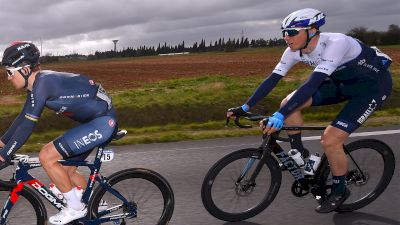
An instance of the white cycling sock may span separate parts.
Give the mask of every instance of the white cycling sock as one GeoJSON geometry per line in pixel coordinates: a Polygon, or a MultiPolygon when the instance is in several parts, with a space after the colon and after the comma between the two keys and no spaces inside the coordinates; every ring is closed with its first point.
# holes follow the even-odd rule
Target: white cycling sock
{"type": "Polygon", "coordinates": [[[82,196],[84,191],[81,186],[77,186],[72,189],[75,191],[75,192],[77,196],[80,201],[82,200],[82,196]]]}
{"type": "Polygon", "coordinates": [[[63,193],[64,196],[67,202],[68,207],[69,207],[75,210],[81,210],[84,206],[84,205],[81,201],[81,200],[76,193],[74,188],[69,191],[70,192],[63,193]]]}

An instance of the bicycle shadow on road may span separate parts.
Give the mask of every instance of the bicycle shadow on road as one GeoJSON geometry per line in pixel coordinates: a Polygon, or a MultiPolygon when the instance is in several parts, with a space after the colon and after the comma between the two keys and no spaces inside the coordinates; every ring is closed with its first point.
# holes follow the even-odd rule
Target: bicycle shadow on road
{"type": "Polygon", "coordinates": [[[367,225],[373,225],[379,222],[379,224],[392,225],[400,225],[400,221],[389,218],[384,217],[377,215],[367,213],[357,212],[353,212],[351,213],[336,213],[333,217],[333,221],[335,225],[341,225],[346,224],[350,225],[354,224],[354,225],[358,224],[367,225]]]}
{"type": "Polygon", "coordinates": [[[261,225],[261,224],[250,222],[244,221],[241,221],[237,222],[228,222],[223,225],[261,225]]]}

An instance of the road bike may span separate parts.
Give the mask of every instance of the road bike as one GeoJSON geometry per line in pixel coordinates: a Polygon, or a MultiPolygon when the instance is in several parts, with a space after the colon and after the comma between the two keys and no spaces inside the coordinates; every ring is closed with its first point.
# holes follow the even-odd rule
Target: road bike
{"type": "MultiPolygon", "coordinates": [[[[163,225],[168,224],[172,216],[174,208],[174,196],[172,188],[165,178],[153,171],[141,168],[132,168],[119,171],[107,177],[100,174],[100,169],[103,161],[108,161],[113,158],[113,154],[105,148],[107,144],[97,147],[97,153],[93,162],[60,160],[60,163],[65,166],[84,166],[90,168],[90,173],[87,186],[82,196],[82,202],[88,207],[88,213],[86,217],[74,221],[69,224],[80,224],[91,225],[109,222],[122,225],[129,224],[152,224],[163,225]],[[106,208],[98,207],[106,201],[106,208]]],[[[59,211],[67,205],[54,194],[41,182],[32,176],[28,171],[42,166],[37,157],[33,158],[26,155],[15,155],[9,164],[16,166],[15,171],[11,179],[6,181],[0,179],[0,202],[4,204],[1,214],[0,221],[0,225],[43,224],[47,224],[47,212],[44,204],[40,197],[40,195],[59,211]]],[[[120,139],[128,133],[124,130],[120,130],[114,137],[114,140],[120,139]]]]}
{"type": "MultiPolygon", "coordinates": [[[[212,166],[204,178],[201,191],[201,197],[204,206],[210,214],[221,220],[234,222],[244,220],[255,216],[267,208],[274,200],[281,186],[282,174],[283,167],[295,178],[290,191],[297,197],[302,197],[311,193],[319,204],[329,197],[332,185],[332,177],[328,161],[325,155],[322,155],[320,164],[313,176],[307,175],[283,149],[277,141],[290,142],[289,138],[280,137],[278,132],[271,135],[263,135],[263,140],[260,148],[248,148],[235,151],[223,157],[212,166]]],[[[346,176],[346,186],[351,192],[350,197],[335,211],[340,212],[350,212],[361,208],[371,203],[384,191],[390,182],[395,168],[395,157],[390,147],[382,141],[374,139],[362,139],[344,145],[344,150],[348,158],[349,166],[346,176]]],[[[281,130],[324,130],[326,127],[316,126],[284,126],[281,130]]],[[[264,116],[248,113],[244,118],[253,121],[264,120],[264,116]]],[[[235,120],[236,125],[242,128],[249,128],[251,125],[241,125],[238,116],[235,120]]]]}

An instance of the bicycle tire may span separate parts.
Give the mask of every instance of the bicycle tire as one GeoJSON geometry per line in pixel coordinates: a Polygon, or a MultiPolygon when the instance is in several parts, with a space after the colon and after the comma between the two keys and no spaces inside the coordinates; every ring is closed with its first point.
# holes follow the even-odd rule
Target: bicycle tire
{"type": "MultiPolygon", "coordinates": [[[[43,202],[40,198],[30,187],[24,186],[22,190],[19,193],[19,198],[18,200],[9,213],[7,219],[7,225],[34,224],[41,225],[45,225],[47,222],[47,212],[45,206],[43,202]],[[34,211],[34,215],[30,215],[32,211],[34,211]],[[28,216],[34,217],[30,219],[28,216]],[[20,206],[23,208],[16,208],[20,206]],[[32,210],[28,209],[32,207],[32,210]]],[[[8,182],[0,181],[0,200],[8,198],[9,194],[14,188],[16,184],[15,182],[8,182]]]]}
{"type": "MultiPolygon", "coordinates": [[[[351,192],[350,197],[339,207],[334,211],[341,212],[350,212],[361,208],[371,203],[382,194],[390,182],[395,169],[395,158],[393,152],[389,146],[383,142],[375,139],[362,139],[350,143],[346,145],[348,151],[360,167],[363,173],[366,175],[367,179],[364,183],[357,184],[352,182],[349,178],[349,172],[346,177],[346,186],[351,192]],[[365,194],[360,194],[354,189],[366,187],[371,179],[371,170],[377,175],[372,178],[378,180],[377,185],[365,194]],[[378,165],[381,163],[376,161],[380,159],[383,161],[383,168],[381,174],[375,169],[368,169],[367,166],[378,165]],[[371,157],[371,154],[376,155],[371,164],[362,165],[361,163],[366,162],[365,157],[371,157]],[[376,153],[371,153],[367,156],[366,152],[356,154],[356,150],[360,152],[364,149],[368,149],[376,153]],[[365,161],[357,160],[357,157],[362,155],[365,161]],[[363,195],[358,198],[357,195],[363,195]],[[355,196],[356,200],[353,200],[355,196]]],[[[328,183],[328,179],[330,175],[330,170],[327,158],[326,158],[325,154],[322,159],[318,179],[318,184],[324,185],[328,183]]],[[[360,171],[357,168],[353,169],[349,165],[350,172],[355,174],[360,171]]],[[[352,164],[351,158],[348,163],[352,164]]]]}
{"type": "MultiPolygon", "coordinates": [[[[266,155],[266,161],[265,165],[257,177],[256,182],[260,180],[260,176],[270,176],[270,184],[265,187],[256,183],[257,184],[248,196],[253,193],[254,189],[262,190],[259,198],[260,202],[252,207],[240,212],[229,212],[225,209],[221,209],[217,202],[220,201],[213,196],[213,185],[215,184],[217,176],[228,166],[241,159],[245,159],[246,160],[251,158],[260,159],[262,154],[261,149],[252,148],[235,151],[225,156],[212,166],[204,178],[201,191],[201,197],[204,206],[209,213],[218,219],[231,222],[241,221],[253,217],[261,212],[269,206],[276,196],[280,188],[282,177],[282,172],[277,161],[270,155],[266,155]]],[[[240,169],[236,172],[235,168],[235,174],[233,179],[233,185],[228,184],[232,186],[236,193],[232,196],[240,198],[240,193],[237,193],[237,185],[235,180],[240,173],[240,169]]],[[[221,193],[230,191],[222,188],[221,193]]],[[[259,197],[255,194],[253,198],[256,199],[259,197]]],[[[252,164],[257,166],[257,163],[252,164]]]]}
{"type": "MultiPolygon", "coordinates": [[[[108,177],[108,184],[115,189],[130,201],[134,201],[137,206],[137,217],[125,220],[126,224],[142,224],[142,222],[146,222],[144,217],[141,217],[145,211],[143,210],[155,210],[161,204],[163,208],[160,217],[157,222],[151,224],[163,225],[168,224],[172,216],[174,208],[174,196],[172,188],[165,178],[164,178],[159,174],[153,171],[146,169],[138,169],[128,169],[117,172],[108,177]],[[150,204],[151,201],[147,198],[145,202],[141,202],[139,198],[136,198],[136,193],[147,191],[156,188],[161,194],[163,201],[159,204],[155,204],[153,209],[150,207],[144,207],[140,204],[150,204]],[[139,188],[135,190],[135,185],[139,185],[145,180],[146,185],[151,184],[155,185],[155,187],[150,186],[144,190],[139,188]],[[135,181],[134,185],[130,184],[125,185],[128,189],[129,193],[125,193],[120,189],[124,187],[123,181],[135,181]],[[136,199],[128,199],[129,196],[135,196],[136,199]]],[[[98,210],[99,204],[102,199],[109,202],[109,199],[117,199],[99,185],[97,186],[89,203],[88,210],[91,219],[98,218],[98,210]]],[[[122,204],[118,198],[118,204],[122,204]]],[[[116,214],[121,213],[117,211],[116,214]]],[[[153,217],[155,215],[148,215],[153,217]]],[[[151,219],[150,217],[145,219],[151,219]]]]}

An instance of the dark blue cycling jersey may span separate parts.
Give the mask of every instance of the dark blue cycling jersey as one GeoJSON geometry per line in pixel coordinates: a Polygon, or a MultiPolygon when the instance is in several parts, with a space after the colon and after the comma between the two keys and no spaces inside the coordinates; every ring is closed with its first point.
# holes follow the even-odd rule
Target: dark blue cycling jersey
{"type": "MultiPolygon", "coordinates": [[[[39,119],[44,108],[45,107],[55,111],[56,114],[61,114],[81,123],[86,123],[100,117],[109,116],[112,120],[110,129],[114,130],[116,124],[115,117],[115,111],[112,105],[111,99],[102,87],[89,78],[83,75],[51,71],[41,71],[36,77],[32,90],[27,92],[27,98],[22,111],[1,139],[5,146],[0,152],[0,156],[7,159],[24,144],[32,132],[35,124],[39,119]]],[[[106,135],[110,138],[112,131],[110,135],[106,135]]]]}

